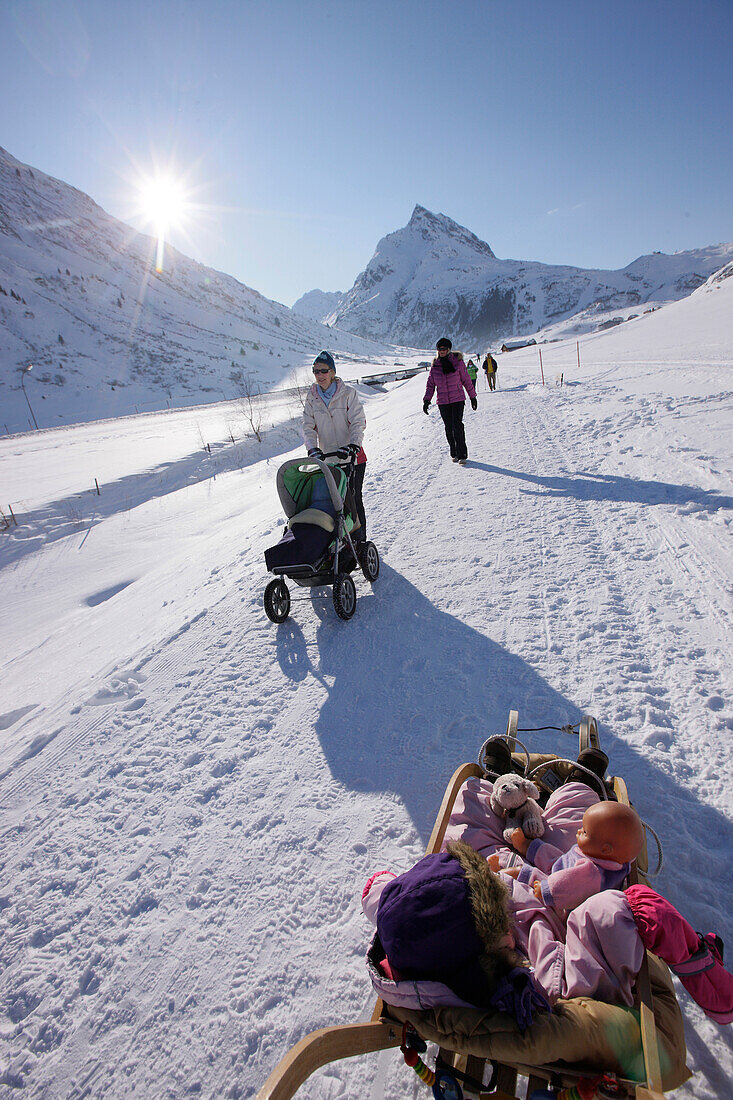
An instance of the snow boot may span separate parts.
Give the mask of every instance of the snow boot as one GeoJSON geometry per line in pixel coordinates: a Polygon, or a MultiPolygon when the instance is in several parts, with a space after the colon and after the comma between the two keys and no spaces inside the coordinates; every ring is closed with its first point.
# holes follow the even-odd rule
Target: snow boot
{"type": "Polygon", "coordinates": [[[579,753],[577,761],[581,768],[575,768],[569,773],[566,782],[580,782],[585,784],[593,790],[601,792],[601,787],[608,789],[604,779],[609,762],[609,758],[600,748],[590,747],[579,753]],[[582,767],[588,771],[581,770],[582,767]]]}
{"type": "Polygon", "coordinates": [[[481,765],[489,778],[495,778],[513,771],[513,763],[510,749],[506,739],[497,736],[489,739],[480,761],[481,765]]]}

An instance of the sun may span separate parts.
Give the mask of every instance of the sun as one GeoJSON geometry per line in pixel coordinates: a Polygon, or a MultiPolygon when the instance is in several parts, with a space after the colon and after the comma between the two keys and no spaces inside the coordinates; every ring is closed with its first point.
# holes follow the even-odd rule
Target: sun
{"type": "Polygon", "coordinates": [[[156,270],[161,273],[163,267],[165,241],[171,230],[184,229],[191,204],[185,187],[182,181],[171,174],[157,173],[151,177],[140,179],[137,184],[137,213],[141,220],[151,226],[157,239],[156,270]]]}
{"type": "Polygon", "coordinates": [[[139,200],[141,213],[157,230],[161,228],[165,231],[180,224],[184,220],[187,204],[187,198],[182,183],[170,177],[157,176],[141,183],[140,187],[139,200]]]}

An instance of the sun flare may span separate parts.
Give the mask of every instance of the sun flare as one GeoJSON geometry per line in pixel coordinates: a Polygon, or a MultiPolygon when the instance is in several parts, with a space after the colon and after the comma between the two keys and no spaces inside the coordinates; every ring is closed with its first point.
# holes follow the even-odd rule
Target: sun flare
{"type": "Polygon", "coordinates": [[[157,239],[156,268],[158,272],[162,271],[165,245],[165,241],[171,230],[184,229],[190,205],[189,198],[182,182],[171,175],[157,174],[139,181],[137,185],[137,205],[139,217],[151,226],[157,239]]]}

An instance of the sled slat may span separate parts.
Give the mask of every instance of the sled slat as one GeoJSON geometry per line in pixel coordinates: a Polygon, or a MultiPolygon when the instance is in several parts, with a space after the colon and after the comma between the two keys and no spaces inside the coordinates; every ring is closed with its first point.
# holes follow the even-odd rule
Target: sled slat
{"type": "Polygon", "coordinates": [[[515,1068],[504,1064],[499,1064],[498,1069],[496,1085],[496,1095],[514,1098],[516,1097],[517,1083],[517,1072],[515,1068]]]}
{"type": "Polygon", "coordinates": [[[279,1064],[257,1094],[256,1100],[291,1100],[300,1086],[311,1074],[324,1065],[338,1060],[399,1046],[401,1038],[401,1026],[383,1022],[368,1022],[330,1027],[318,1030],[304,1037],[279,1064]]]}
{"type": "Polygon", "coordinates": [[[438,815],[426,849],[426,854],[439,852],[443,841],[455,799],[460,788],[467,779],[473,776],[482,777],[483,772],[477,763],[466,763],[457,769],[454,773],[444,795],[438,815]]]}
{"type": "Polygon", "coordinates": [[[650,1007],[643,1000],[640,1006],[640,1021],[641,1033],[648,1087],[652,1092],[661,1093],[662,1089],[662,1083],[659,1053],[654,1017],[650,1007]]]}

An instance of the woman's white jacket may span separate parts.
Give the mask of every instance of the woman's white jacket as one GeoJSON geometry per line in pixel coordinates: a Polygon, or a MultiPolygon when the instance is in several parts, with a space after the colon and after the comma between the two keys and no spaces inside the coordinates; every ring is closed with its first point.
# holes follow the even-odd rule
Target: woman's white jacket
{"type": "Polygon", "coordinates": [[[325,452],[334,451],[352,444],[361,446],[366,428],[366,416],[360,399],[355,389],[337,378],[337,387],[328,407],[319,395],[319,386],[315,382],[309,389],[304,406],[303,419],[303,438],[307,450],[318,447],[325,452]]]}

